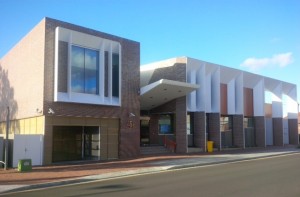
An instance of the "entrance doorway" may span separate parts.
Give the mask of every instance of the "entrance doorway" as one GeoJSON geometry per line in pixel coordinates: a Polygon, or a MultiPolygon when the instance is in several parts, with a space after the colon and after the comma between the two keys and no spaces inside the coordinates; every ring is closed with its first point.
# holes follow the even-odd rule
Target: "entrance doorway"
{"type": "Polygon", "coordinates": [[[96,160],[100,159],[100,132],[99,127],[95,126],[53,126],[53,140],[52,161],[55,162],[71,161],[82,160],[96,160]]]}
{"type": "Polygon", "coordinates": [[[221,116],[220,118],[220,122],[221,138],[221,142],[222,148],[232,148],[233,146],[233,124],[233,120],[232,116],[221,116]]]}
{"type": "Polygon", "coordinates": [[[140,124],[140,144],[141,146],[145,146],[150,144],[150,128],[149,124],[150,118],[148,117],[141,117],[140,124]]]}
{"type": "Polygon", "coordinates": [[[82,158],[86,160],[96,160],[100,159],[100,138],[99,127],[91,126],[85,126],[87,127],[83,127],[83,131],[84,135],[83,139],[83,147],[82,154],[83,152],[82,158]]]}

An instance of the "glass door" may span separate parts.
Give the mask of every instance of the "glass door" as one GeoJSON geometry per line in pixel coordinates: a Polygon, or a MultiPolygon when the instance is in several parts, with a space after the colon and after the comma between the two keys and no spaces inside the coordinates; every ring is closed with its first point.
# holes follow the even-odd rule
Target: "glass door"
{"type": "Polygon", "coordinates": [[[88,126],[84,127],[84,133],[83,138],[84,136],[84,141],[83,148],[84,146],[83,152],[83,156],[85,160],[96,160],[100,159],[100,136],[99,127],[93,126],[88,126]]]}

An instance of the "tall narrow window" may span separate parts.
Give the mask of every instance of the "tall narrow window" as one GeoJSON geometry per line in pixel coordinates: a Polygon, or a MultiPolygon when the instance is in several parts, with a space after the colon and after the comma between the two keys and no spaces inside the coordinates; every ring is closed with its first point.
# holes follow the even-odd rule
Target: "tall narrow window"
{"type": "Polygon", "coordinates": [[[112,59],[112,96],[117,97],[119,97],[119,54],[113,54],[112,59]]]}
{"type": "Polygon", "coordinates": [[[80,93],[93,94],[99,94],[99,55],[98,51],[84,48],[76,46],[72,46],[71,67],[71,86],[72,92],[80,93]]]}

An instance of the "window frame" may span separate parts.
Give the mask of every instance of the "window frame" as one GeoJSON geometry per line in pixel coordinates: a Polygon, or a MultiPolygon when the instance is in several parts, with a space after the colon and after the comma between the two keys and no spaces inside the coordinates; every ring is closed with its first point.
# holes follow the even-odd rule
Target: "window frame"
{"type": "Polygon", "coordinates": [[[88,94],[99,95],[100,89],[100,83],[99,85],[100,77],[100,73],[99,69],[100,65],[100,59],[99,55],[100,51],[99,50],[85,47],[76,45],[73,44],[71,47],[72,51],[72,55],[73,53],[73,47],[79,48],[83,50],[83,67],[84,71],[83,76],[84,77],[83,84],[83,92],[75,92],[73,89],[73,71],[74,67],[73,60],[73,56],[71,58],[71,91],[74,93],[79,93],[88,94]],[[95,82],[96,88],[96,92],[94,93],[89,93],[87,87],[86,70],[87,65],[86,62],[86,51],[89,50],[95,52],[96,56],[96,84],[95,82]]]}
{"type": "Polygon", "coordinates": [[[93,104],[100,105],[121,106],[122,94],[122,75],[121,77],[122,69],[122,48],[120,43],[115,41],[106,39],[81,32],[75,31],[60,27],[56,27],[55,34],[55,64],[54,87],[54,102],[67,102],[74,103],[93,104]],[[90,49],[98,51],[99,67],[99,90],[98,94],[93,94],[72,92],[71,75],[71,64],[72,46],[78,46],[83,48],[90,49]],[[68,50],[67,57],[67,88],[62,92],[58,91],[58,87],[63,80],[58,81],[59,60],[60,56],[59,49],[59,41],[66,42],[68,46],[67,49],[68,50]],[[112,87],[113,83],[112,63],[113,52],[119,55],[119,62],[118,89],[119,87],[118,95],[116,94],[113,95],[112,87]],[[105,51],[109,52],[108,53],[108,66],[107,81],[105,81],[105,51]],[[106,85],[108,88],[108,93],[109,94],[105,95],[105,89],[106,85]]]}
{"type": "Polygon", "coordinates": [[[158,122],[158,135],[174,135],[175,133],[174,128],[175,130],[174,123],[174,115],[172,114],[160,114],[158,122]],[[169,124],[164,124],[160,124],[160,120],[161,122],[164,118],[165,120],[167,116],[170,122],[169,124]],[[168,130],[170,131],[164,132],[161,131],[162,129],[161,125],[168,125],[168,130]]]}

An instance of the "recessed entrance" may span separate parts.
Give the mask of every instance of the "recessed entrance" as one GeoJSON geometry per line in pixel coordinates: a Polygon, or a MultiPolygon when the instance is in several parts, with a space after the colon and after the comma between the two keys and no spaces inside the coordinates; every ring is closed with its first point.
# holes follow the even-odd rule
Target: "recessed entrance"
{"type": "Polygon", "coordinates": [[[149,117],[141,117],[140,124],[140,145],[142,146],[149,145],[150,141],[150,127],[149,123],[150,119],[149,117]]]}
{"type": "Polygon", "coordinates": [[[55,162],[67,161],[86,160],[96,160],[100,158],[100,134],[99,127],[93,126],[53,126],[53,142],[52,161],[55,162]]]}

